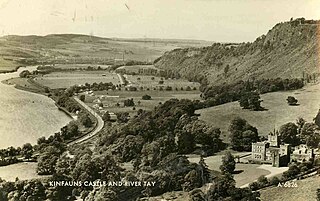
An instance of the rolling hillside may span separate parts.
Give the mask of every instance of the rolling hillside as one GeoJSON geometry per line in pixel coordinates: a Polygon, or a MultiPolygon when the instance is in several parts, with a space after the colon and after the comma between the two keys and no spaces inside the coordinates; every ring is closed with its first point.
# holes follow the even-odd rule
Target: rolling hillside
{"type": "Polygon", "coordinates": [[[260,136],[266,136],[275,129],[278,130],[280,126],[286,123],[291,122],[295,123],[298,118],[300,117],[304,119],[308,122],[312,122],[320,107],[320,83],[317,84],[309,84],[301,89],[290,91],[285,91],[269,93],[261,95],[262,102],[261,105],[267,110],[261,111],[254,111],[243,109],[240,107],[238,102],[233,102],[213,107],[197,110],[196,113],[200,114],[200,119],[213,126],[218,127],[221,129],[224,141],[228,142],[229,138],[229,134],[228,129],[232,120],[236,117],[240,117],[246,119],[248,123],[256,127],[260,136]],[[299,101],[297,106],[288,106],[286,99],[289,96],[294,96],[299,101]]]}
{"type": "Polygon", "coordinates": [[[155,62],[156,67],[179,72],[183,76],[194,81],[201,81],[205,77],[210,84],[218,85],[226,82],[230,83],[241,80],[246,80],[252,77],[256,79],[280,77],[285,78],[299,78],[319,74],[319,32],[318,30],[320,21],[306,20],[303,17],[289,22],[279,23],[271,29],[268,33],[257,38],[254,42],[250,43],[232,44],[234,43],[224,44],[216,43],[209,47],[177,49],[166,53],[155,62]]]}
{"type": "Polygon", "coordinates": [[[151,62],[160,56],[165,52],[176,48],[191,47],[198,47],[210,45],[211,42],[196,40],[194,40],[148,39],[131,39],[109,38],[104,38],[92,36],[75,34],[54,34],[56,35],[38,36],[18,36],[14,35],[6,36],[0,38],[0,71],[14,70],[16,66],[38,63],[48,63],[52,62],[57,63],[88,63],[111,64],[115,62],[124,60],[128,61],[131,60],[147,62],[151,62]]]}

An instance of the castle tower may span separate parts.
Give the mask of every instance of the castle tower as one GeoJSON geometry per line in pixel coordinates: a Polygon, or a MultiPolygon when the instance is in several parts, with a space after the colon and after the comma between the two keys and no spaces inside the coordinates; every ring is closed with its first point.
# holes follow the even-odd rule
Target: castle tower
{"type": "Polygon", "coordinates": [[[279,145],[279,140],[277,132],[272,132],[268,134],[268,141],[270,144],[270,146],[274,147],[278,147],[279,145]]]}

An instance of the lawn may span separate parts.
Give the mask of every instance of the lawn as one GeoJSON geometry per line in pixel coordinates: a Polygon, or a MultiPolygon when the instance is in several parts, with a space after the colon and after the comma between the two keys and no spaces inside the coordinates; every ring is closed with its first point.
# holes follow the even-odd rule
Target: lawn
{"type": "Polygon", "coordinates": [[[116,85],[120,83],[117,75],[106,71],[73,71],[71,72],[55,72],[39,77],[35,78],[35,81],[41,84],[50,88],[67,88],[74,85],[78,85],[82,84],[89,83],[91,84],[95,82],[98,83],[102,82],[106,83],[107,82],[111,82],[116,85]]]}
{"type": "Polygon", "coordinates": [[[290,122],[295,122],[297,118],[302,117],[308,122],[311,122],[316,115],[320,107],[320,83],[315,85],[309,85],[299,90],[280,92],[276,92],[260,95],[263,101],[261,105],[267,110],[263,111],[253,111],[241,109],[238,102],[234,102],[209,108],[198,110],[197,113],[201,115],[200,118],[208,123],[221,129],[224,138],[227,142],[228,134],[228,128],[232,119],[238,116],[247,120],[252,125],[258,128],[259,135],[263,135],[265,136],[270,132],[284,124],[290,122]],[[293,96],[299,101],[297,106],[289,106],[286,100],[288,96],[293,96]]]}
{"type": "MultiPolygon", "coordinates": [[[[234,174],[234,178],[236,182],[236,186],[239,187],[245,185],[254,181],[260,176],[263,175],[268,175],[272,173],[273,172],[271,172],[265,168],[261,168],[261,165],[255,164],[245,164],[237,163],[236,165],[236,169],[235,171],[239,173],[234,174]]],[[[207,164],[209,169],[211,170],[220,171],[219,167],[220,167],[223,155],[213,155],[215,156],[206,157],[205,160],[206,164],[207,164]]],[[[193,162],[198,163],[200,159],[200,157],[196,155],[189,155],[188,158],[190,162],[193,162]]],[[[237,153],[233,153],[233,155],[243,155],[248,154],[239,152],[237,153]]]]}
{"type": "Polygon", "coordinates": [[[320,179],[319,175],[317,175],[312,177],[301,180],[296,181],[298,186],[297,188],[274,187],[269,188],[260,191],[261,195],[261,197],[260,195],[262,201],[270,201],[268,200],[277,201],[287,201],[291,200],[298,201],[316,201],[316,191],[320,186],[320,179]]]}

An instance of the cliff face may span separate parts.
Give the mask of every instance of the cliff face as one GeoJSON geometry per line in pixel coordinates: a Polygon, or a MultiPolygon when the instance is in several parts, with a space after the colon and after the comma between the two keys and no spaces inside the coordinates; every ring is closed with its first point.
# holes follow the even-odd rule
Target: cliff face
{"type": "Polygon", "coordinates": [[[211,46],[202,48],[198,48],[176,49],[166,53],[161,57],[155,61],[155,66],[162,69],[177,71],[184,77],[193,80],[198,81],[205,77],[210,84],[218,85],[226,82],[230,83],[241,80],[246,80],[252,78],[258,79],[263,78],[273,78],[277,77],[286,78],[300,78],[319,73],[319,50],[320,34],[318,30],[320,27],[320,21],[306,20],[301,18],[288,22],[280,23],[275,26],[265,35],[258,37],[253,43],[231,44],[222,44],[216,43],[211,46]]]}

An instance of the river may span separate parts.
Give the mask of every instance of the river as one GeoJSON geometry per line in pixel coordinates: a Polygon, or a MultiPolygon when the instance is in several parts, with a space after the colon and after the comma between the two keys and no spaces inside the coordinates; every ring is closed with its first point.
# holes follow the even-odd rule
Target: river
{"type": "MultiPolygon", "coordinates": [[[[12,146],[17,147],[29,142],[32,144],[36,143],[38,138],[42,136],[47,137],[59,131],[61,127],[62,127],[72,120],[72,119],[56,107],[53,100],[45,96],[16,89],[12,86],[1,83],[1,81],[19,76],[19,73],[26,68],[19,68],[17,72],[12,73],[0,74],[0,145],[0,149],[12,146]]],[[[28,67],[27,69],[31,71],[36,69],[36,67],[28,67]]]]}

